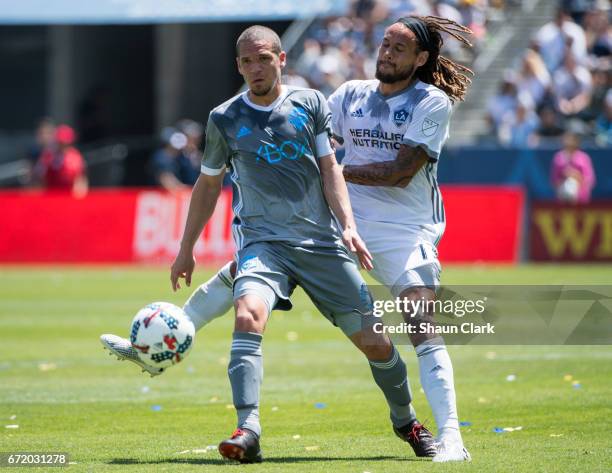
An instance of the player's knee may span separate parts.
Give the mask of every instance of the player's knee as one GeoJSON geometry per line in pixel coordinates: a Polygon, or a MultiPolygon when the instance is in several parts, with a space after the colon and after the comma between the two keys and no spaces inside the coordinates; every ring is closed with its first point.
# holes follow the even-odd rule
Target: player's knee
{"type": "Polygon", "coordinates": [[[236,314],[235,323],[235,331],[242,332],[262,333],[263,331],[264,323],[259,319],[252,313],[247,311],[243,311],[236,314]]]}
{"type": "Polygon", "coordinates": [[[354,343],[366,357],[369,361],[383,361],[387,360],[391,357],[393,350],[393,345],[389,337],[383,334],[378,334],[370,330],[363,330],[363,331],[351,337],[351,338],[354,343]]]}
{"type": "Polygon", "coordinates": [[[399,295],[399,299],[403,301],[412,301],[415,303],[410,303],[404,304],[404,310],[403,314],[405,319],[413,318],[417,316],[420,316],[424,313],[429,313],[430,311],[429,302],[435,300],[435,293],[432,289],[425,287],[414,287],[403,290],[399,295]]]}
{"type": "MultiPolygon", "coordinates": [[[[413,287],[402,291],[399,297],[404,301],[413,301],[404,305],[403,316],[405,322],[410,326],[411,330],[409,337],[411,342],[415,347],[424,341],[436,335],[429,336],[430,330],[423,330],[424,324],[430,325],[434,325],[434,313],[431,304],[435,299],[435,293],[430,288],[424,287],[413,287]]],[[[435,332],[432,328],[431,333],[435,332]]]]}
{"type": "Polygon", "coordinates": [[[235,320],[235,331],[262,333],[265,327],[266,319],[267,321],[268,310],[264,302],[258,298],[249,295],[245,295],[237,299],[235,302],[236,315],[235,320]]]}
{"type": "Polygon", "coordinates": [[[368,360],[373,361],[384,361],[388,360],[391,356],[393,352],[393,348],[391,343],[383,345],[367,346],[363,351],[368,360]]]}

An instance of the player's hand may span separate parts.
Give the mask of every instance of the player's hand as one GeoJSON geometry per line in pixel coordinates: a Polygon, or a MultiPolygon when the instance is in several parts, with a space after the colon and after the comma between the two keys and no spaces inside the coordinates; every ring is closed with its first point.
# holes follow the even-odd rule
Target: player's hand
{"type": "Polygon", "coordinates": [[[181,288],[179,281],[180,278],[184,278],[187,286],[191,286],[191,279],[195,264],[195,258],[191,252],[185,252],[181,250],[175,260],[171,267],[171,275],[170,277],[173,290],[174,291],[181,288]]]}
{"type": "Polygon", "coordinates": [[[342,237],[344,243],[348,249],[356,254],[363,269],[370,271],[373,267],[373,259],[364,242],[355,230],[351,228],[343,230],[342,237]]]}

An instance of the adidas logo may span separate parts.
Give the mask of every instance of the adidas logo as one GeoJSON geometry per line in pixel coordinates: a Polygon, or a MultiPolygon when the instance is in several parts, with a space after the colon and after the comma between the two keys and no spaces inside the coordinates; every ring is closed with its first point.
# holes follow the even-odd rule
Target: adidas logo
{"type": "Polygon", "coordinates": [[[359,118],[363,118],[363,112],[361,108],[360,108],[355,111],[351,113],[351,117],[359,118]]]}
{"type": "Polygon", "coordinates": [[[237,134],[237,138],[241,138],[248,135],[252,133],[252,130],[246,127],[247,126],[242,126],[239,130],[237,134]]]}

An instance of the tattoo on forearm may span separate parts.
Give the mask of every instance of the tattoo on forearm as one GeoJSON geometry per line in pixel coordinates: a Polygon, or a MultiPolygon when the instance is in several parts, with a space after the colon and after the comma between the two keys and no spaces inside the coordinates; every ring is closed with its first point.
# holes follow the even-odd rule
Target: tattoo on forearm
{"type": "Polygon", "coordinates": [[[364,185],[377,186],[406,187],[414,176],[429,159],[425,151],[420,147],[410,147],[403,144],[399,150],[395,160],[393,160],[357,166],[345,165],[343,171],[344,177],[347,182],[364,185]]]}

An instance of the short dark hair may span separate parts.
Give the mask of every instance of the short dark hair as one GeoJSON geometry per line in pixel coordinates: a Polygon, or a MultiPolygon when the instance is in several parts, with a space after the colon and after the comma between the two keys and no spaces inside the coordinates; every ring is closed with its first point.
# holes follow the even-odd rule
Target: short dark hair
{"type": "Polygon", "coordinates": [[[240,45],[245,42],[264,41],[268,42],[270,44],[272,52],[279,55],[282,50],[281,41],[277,33],[271,29],[260,25],[254,25],[243,31],[238,38],[236,44],[236,56],[240,55],[240,45]]]}

